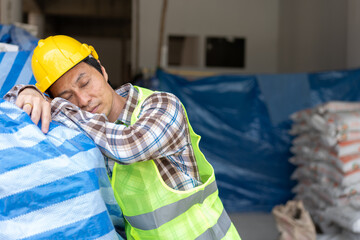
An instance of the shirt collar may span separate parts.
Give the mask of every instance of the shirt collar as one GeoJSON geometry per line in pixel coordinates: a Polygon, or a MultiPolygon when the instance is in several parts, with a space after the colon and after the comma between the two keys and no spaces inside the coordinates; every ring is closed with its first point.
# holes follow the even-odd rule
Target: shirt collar
{"type": "Polygon", "coordinates": [[[116,122],[117,123],[122,123],[128,125],[130,125],[131,121],[131,117],[134,110],[137,105],[139,95],[137,90],[136,90],[132,84],[128,83],[123,85],[118,89],[116,91],[117,94],[127,99],[126,100],[124,107],[119,116],[116,122]]]}

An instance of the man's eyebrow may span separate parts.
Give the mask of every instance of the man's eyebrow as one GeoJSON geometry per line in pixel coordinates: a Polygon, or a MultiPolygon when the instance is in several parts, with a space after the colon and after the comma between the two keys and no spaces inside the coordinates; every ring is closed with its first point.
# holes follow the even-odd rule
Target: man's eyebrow
{"type": "MultiPolygon", "coordinates": [[[[82,74],[81,72],[75,81],[76,85],[86,73],[84,71],[82,74]]],[[[67,89],[63,91],[58,94],[58,97],[60,97],[65,94],[71,91],[69,90],[67,90],[67,89]]]]}
{"type": "Polygon", "coordinates": [[[81,72],[75,82],[76,83],[78,83],[79,79],[80,81],[81,79],[86,73],[84,71],[82,74],[81,72]]]}
{"type": "Polygon", "coordinates": [[[69,92],[69,90],[65,90],[63,91],[56,96],[58,97],[62,97],[62,95],[67,94],[65,93],[69,92]]]}

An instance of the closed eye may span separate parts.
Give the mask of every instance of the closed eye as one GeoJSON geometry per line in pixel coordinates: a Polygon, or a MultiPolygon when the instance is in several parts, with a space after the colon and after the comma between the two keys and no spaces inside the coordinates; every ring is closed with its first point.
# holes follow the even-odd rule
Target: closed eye
{"type": "Polygon", "coordinates": [[[68,95],[64,97],[63,98],[69,101],[71,100],[69,99],[71,99],[73,95],[71,94],[69,95],[68,95]]]}
{"type": "Polygon", "coordinates": [[[91,81],[87,81],[79,87],[83,88],[86,87],[89,83],[91,81]]]}

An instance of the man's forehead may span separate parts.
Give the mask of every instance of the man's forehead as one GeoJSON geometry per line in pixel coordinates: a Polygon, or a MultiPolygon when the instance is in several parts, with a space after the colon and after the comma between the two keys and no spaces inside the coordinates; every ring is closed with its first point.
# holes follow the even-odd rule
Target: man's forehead
{"type": "Polygon", "coordinates": [[[63,81],[67,83],[74,84],[78,83],[80,79],[81,80],[84,77],[91,74],[91,70],[88,65],[82,62],[81,62],[62,76],[59,80],[62,78],[64,79],[63,81]]]}
{"type": "Polygon", "coordinates": [[[89,74],[86,72],[82,72],[79,74],[78,75],[75,80],[75,83],[79,83],[79,81],[87,75],[89,74]]]}
{"type": "Polygon", "coordinates": [[[60,78],[55,82],[51,88],[51,91],[55,93],[58,97],[59,96],[63,95],[72,91],[74,87],[81,83],[81,79],[84,79],[88,74],[88,72],[84,71],[83,71],[72,74],[66,75],[65,75],[60,78]]]}

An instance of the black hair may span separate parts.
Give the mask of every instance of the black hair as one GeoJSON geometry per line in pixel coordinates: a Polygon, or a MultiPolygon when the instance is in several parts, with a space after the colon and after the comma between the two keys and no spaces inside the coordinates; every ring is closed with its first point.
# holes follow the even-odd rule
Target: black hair
{"type": "MultiPolygon", "coordinates": [[[[87,63],[88,64],[93,67],[100,72],[100,74],[104,76],[101,68],[101,65],[98,60],[97,60],[93,57],[90,55],[84,59],[83,62],[87,63]]],[[[107,81],[110,86],[114,89],[114,87],[109,79],[107,81]]]]}
{"type": "Polygon", "coordinates": [[[86,57],[84,60],[81,61],[84,62],[95,68],[97,70],[103,75],[103,74],[100,63],[97,61],[99,60],[97,60],[91,56],[86,57]]]}
{"type": "MultiPolygon", "coordinates": [[[[82,62],[83,62],[93,67],[98,71],[99,71],[102,76],[103,74],[100,63],[95,58],[90,55],[83,60],[78,63],[78,64],[82,62]]],[[[49,89],[51,88],[49,87],[45,92],[50,98],[54,98],[52,94],[49,89]]],[[[77,64],[74,66],[75,67],[77,64]]]]}

